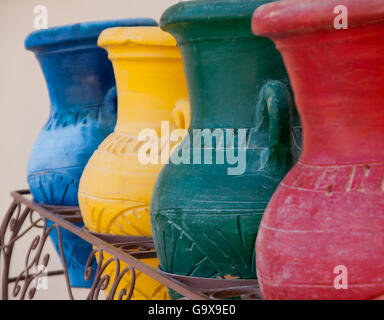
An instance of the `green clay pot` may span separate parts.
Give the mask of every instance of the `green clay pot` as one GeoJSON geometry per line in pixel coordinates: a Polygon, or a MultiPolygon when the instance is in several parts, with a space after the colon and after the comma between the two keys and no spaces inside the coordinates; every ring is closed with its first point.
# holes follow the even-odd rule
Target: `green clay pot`
{"type": "Polygon", "coordinates": [[[251,15],[257,7],[269,1],[241,0],[204,0],[179,3],[171,7],[163,14],[160,24],[163,30],[170,32],[176,39],[181,50],[189,90],[191,110],[190,138],[186,137],[172,156],[190,155],[190,163],[175,164],[171,162],[164,167],[156,182],[151,201],[151,220],[155,244],[161,269],[169,273],[196,277],[215,278],[225,278],[232,277],[248,279],[256,278],[254,243],[261,218],[270,198],[282,179],[298,158],[301,144],[300,124],[286,71],[279,53],[269,39],[253,36],[251,29],[251,15]],[[201,147],[192,147],[194,142],[192,138],[194,129],[223,130],[224,144],[213,139],[213,146],[201,139],[201,147]],[[225,155],[238,147],[242,137],[239,129],[245,129],[246,145],[244,151],[246,155],[244,171],[239,164],[231,164],[225,155]],[[205,150],[222,145],[220,151],[213,150],[212,164],[206,164],[205,150]],[[233,128],[234,145],[225,134],[233,128]],[[216,164],[220,152],[224,153],[224,164],[216,164]],[[200,159],[201,164],[196,164],[196,159],[200,159]]]}

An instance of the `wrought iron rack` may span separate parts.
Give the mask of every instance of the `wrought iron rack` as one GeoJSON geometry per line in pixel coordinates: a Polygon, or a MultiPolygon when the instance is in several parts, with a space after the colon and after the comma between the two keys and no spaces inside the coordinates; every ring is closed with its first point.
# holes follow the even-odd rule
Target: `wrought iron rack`
{"type": "Polygon", "coordinates": [[[58,235],[62,270],[49,271],[46,276],[64,276],[68,298],[74,300],[73,290],[70,285],[61,236],[61,228],[64,228],[91,244],[95,250],[91,253],[84,271],[84,279],[89,280],[95,271],[93,283],[87,295],[87,300],[95,300],[102,299],[99,293],[109,285],[111,289],[106,299],[111,299],[115,298],[127,300],[132,298],[135,285],[135,270],[142,272],[180,294],[184,299],[199,300],[206,300],[239,297],[243,299],[260,299],[259,287],[256,280],[230,279],[205,279],[172,275],[153,268],[144,263],[141,259],[157,257],[151,237],[112,236],[92,233],[73,224],[82,221],[79,207],[64,207],[44,206],[34,203],[31,199],[29,190],[11,191],[12,202],[3,219],[0,229],[0,259],[2,283],[2,299],[34,299],[36,292],[36,279],[41,276],[43,271],[36,271],[38,266],[43,266],[49,270],[50,254],[43,251],[47,242],[48,236],[55,228],[58,235]],[[11,264],[16,242],[32,232],[32,240],[29,246],[23,246],[25,257],[25,263],[16,273],[17,277],[11,277],[11,264]],[[116,293],[118,286],[124,275],[129,272],[131,273],[130,288],[125,288],[116,293]],[[117,273],[113,281],[108,275],[102,274],[106,267],[112,263],[116,266],[117,273]],[[92,270],[91,260],[97,258],[97,270],[92,270]],[[113,257],[104,261],[103,252],[109,253],[113,257]],[[124,262],[128,267],[120,269],[120,262],[124,262]],[[52,221],[53,225],[47,227],[47,219],[52,221]]]}

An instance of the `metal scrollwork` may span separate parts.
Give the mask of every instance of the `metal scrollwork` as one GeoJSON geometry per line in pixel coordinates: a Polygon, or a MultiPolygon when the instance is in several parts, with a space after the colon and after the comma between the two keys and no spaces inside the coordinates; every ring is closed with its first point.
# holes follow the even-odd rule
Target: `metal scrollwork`
{"type": "Polygon", "coordinates": [[[90,280],[92,276],[93,270],[91,264],[94,257],[97,261],[97,268],[94,282],[87,298],[89,300],[97,300],[99,296],[101,290],[106,290],[110,286],[111,288],[108,295],[106,299],[111,301],[115,296],[118,286],[120,282],[126,274],[131,273],[131,278],[129,291],[127,292],[126,288],[122,288],[119,293],[117,299],[120,300],[130,300],[132,297],[135,285],[136,277],[135,269],[130,266],[125,267],[122,271],[120,271],[121,267],[119,259],[115,258],[111,258],[105,261],[104,262],[104,257],[103,250],[99,249],[95,249],[91,254],[88,259],[85,272],[85,279],[90,280]],[[115,275],[111,284],[111,276],[105,273],[106,269],[114,264],[115,275]]]}
{"type": "MultiPolygon", "coordinates": [[[[37,289],[37,280],[43,276],[51,276],[64,274],[66,281],[69,298],[73,299],[72,291],[69,282],[67,269],[54,271],[45,274],[50,260],[50,253],[44,253],[45,246],[50,233],[57,228],[59,243],[61,250],[61,261],[65,267],[65,259],[63,255],[62,249],[61,230],[59,224],[54,224],[48,228],[46,218],[37,214],[30,208],[14,200],[6,214],[1,225],[0,232],[0,250],[3,264],[2,273],[2,299],[8,299],[11,292],[11,298],[23,300],[24,299],[34,299],[37,289]],[[15,245],[17,241],[23,238],[33,230],[40,230],[40,234],[33,237],[29,245],[26,246],[24,265],[15,278],[10,276],[10,268],[15,245]]],[[[22,191],[21,194],[26,194],[28,191],[22,191]]]]}
{"type": "MultiPolygon", "coordinates": [[[[92,285],[87,296],[88,301],[100,299],[100,291],[107,292],[106,299],[131,300],[134,294],[137,275],[141,272],[183,295],[186,299],[218,299],[231,294],[232,288],[208,292],[187,282],[156,270],[140,260],[157,257],[151,237],[122,236],[92,233],[77,226],[76,223],[82,222],[79,207],[62,207],[39,205],[28,198],[29,190],[10,192],[13,200],[0,225],[0,255],[2,286],[2,299],[32,299],[36,297],[38,280],[45,276],[63,276],[69,299],[74,299],[68,273],[67,263],[64,252],[62,231],[66,230],[88,242],[95,248],[89,257],[84,272],[84,280],[89,281],[94,277],[92,285]],[[57,233],[58,243],[57,249],[63,270],[47,271],[52,257],[46,250],[47,239],[53,233],[57,233]],[[24,251],[24,264],[15,267],[11,262],[16,250],[20,254],[19,246],[15,251],[18,241],[31,239],[29,244],[20,246],[24,251]],[[11,265],[13,270],[18,267],[15,278],[11,276],[11,265]],[[97,264],[91,262],[96,260],[97,264]]],[[[242,292],[240,288],[235,288],[236,293],[251,294],[252,288],[242,292]]]]}

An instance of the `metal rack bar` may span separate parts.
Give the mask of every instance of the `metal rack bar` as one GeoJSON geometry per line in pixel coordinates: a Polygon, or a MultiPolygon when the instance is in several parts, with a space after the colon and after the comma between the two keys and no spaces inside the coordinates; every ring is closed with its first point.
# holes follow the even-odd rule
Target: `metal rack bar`
{"type": "Polygon", "coordinates": [[[74,299],[70,285],[66,263],[63,250],[60,228],[64,228],[97,248],[92,253],[88,260],[84,275],[86,279],[90,279],[93,271],[90,266],[92,258],[99,256],[95,279],[88,295],[88,299],[98,299],[100,291],[104,289],[108,284],[103,275],[103,271],[108,264],[114,262],[120,272],[120,260],[130,266],[121,271],[112,284],[112,290],[106,299],[112,299],[115,295],[119,282],[128,271],[132,272],[132,282],[128,292],[124,291],[119,293],[119,299],[130,299],[134,290],[135,278],[135,270],[142,272],[183,296],[183,299],[202,300],[219,299],[231,297],[241,297],[245,299],[260,299],[258,284],[256,280],[226,279],[205,279],[172,275],[153,268],[139,260],[156,257],[152,237],[141,237],[117,236],[93,233],[78,227],[73,223],[82,221],[80,212],[78,207],[61,207],[40,205],[27,198],[29,190],[11,191],[12,202],[2,222],[0,229],[0,255],[3,259],[2,278],[2,299],[9,299],[10,283],[14,284],[11,297],[22,299],[27,298],[32,299],[37,291],[31,283],[42,274],[31,271],[33,267],[40,265],[47,267],[50,257],[49,253],[43,255],[43,250],[48,237],[52,230],[56,229],[58,234],[61,260],[64,270],[51,271],[46,275],[51,276],[64,275],[69,298],[74,299]],[[33,230],[40,230],[42,234],[35,237],[29,247],[26,248],[26,257],[24,266],[17,277],[10,277],[10,267],[15,243],[33,230]],[[113,260],[103,261],[102,255],[104,251],[112,255],[113,260]],[[47,220],[51,220],[54,224],[47,229],[47,220]],[[38,218],[33,217],[34,212],[38,214],[38,218]]]}

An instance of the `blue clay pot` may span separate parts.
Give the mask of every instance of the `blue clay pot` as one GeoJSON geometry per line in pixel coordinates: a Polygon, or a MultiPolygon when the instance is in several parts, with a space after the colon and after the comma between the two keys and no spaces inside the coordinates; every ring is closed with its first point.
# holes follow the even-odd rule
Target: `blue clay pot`
{"type": "MultiPolygon", "coordinates": [[[[87,162],[100,143],[112,132],[116,121],[116,104],[117,100],[113,68],[104,49],[97,47],[97,40],[100,33],[107,28],[122,26],[157,26],[156,20],[141,18],[75,24],[33,32],[25,39],[25,48],[34,52],[41,66],[48,88],[51,103],[49,117],[34,145],[30,155],[28,167],[28,183],[35,202],[47,205],[64,206],[78,206],[77,194],[80,177],[87,162]]],[[[78,287],[90,287],[93,279],[84,282],[84,270],[88,257],[92,250],[92,246],[62,228],[62,237],[66,262],[68,267],[71,285],[78,287]]],[[[53,230],[50,235],[56,249],[59,250],[57,232],[53,230]]],[[[78,226],[83,227],[82,222],[78,226]]],[[[48,227],[53,223],[49,222],[48,227]]]]}

